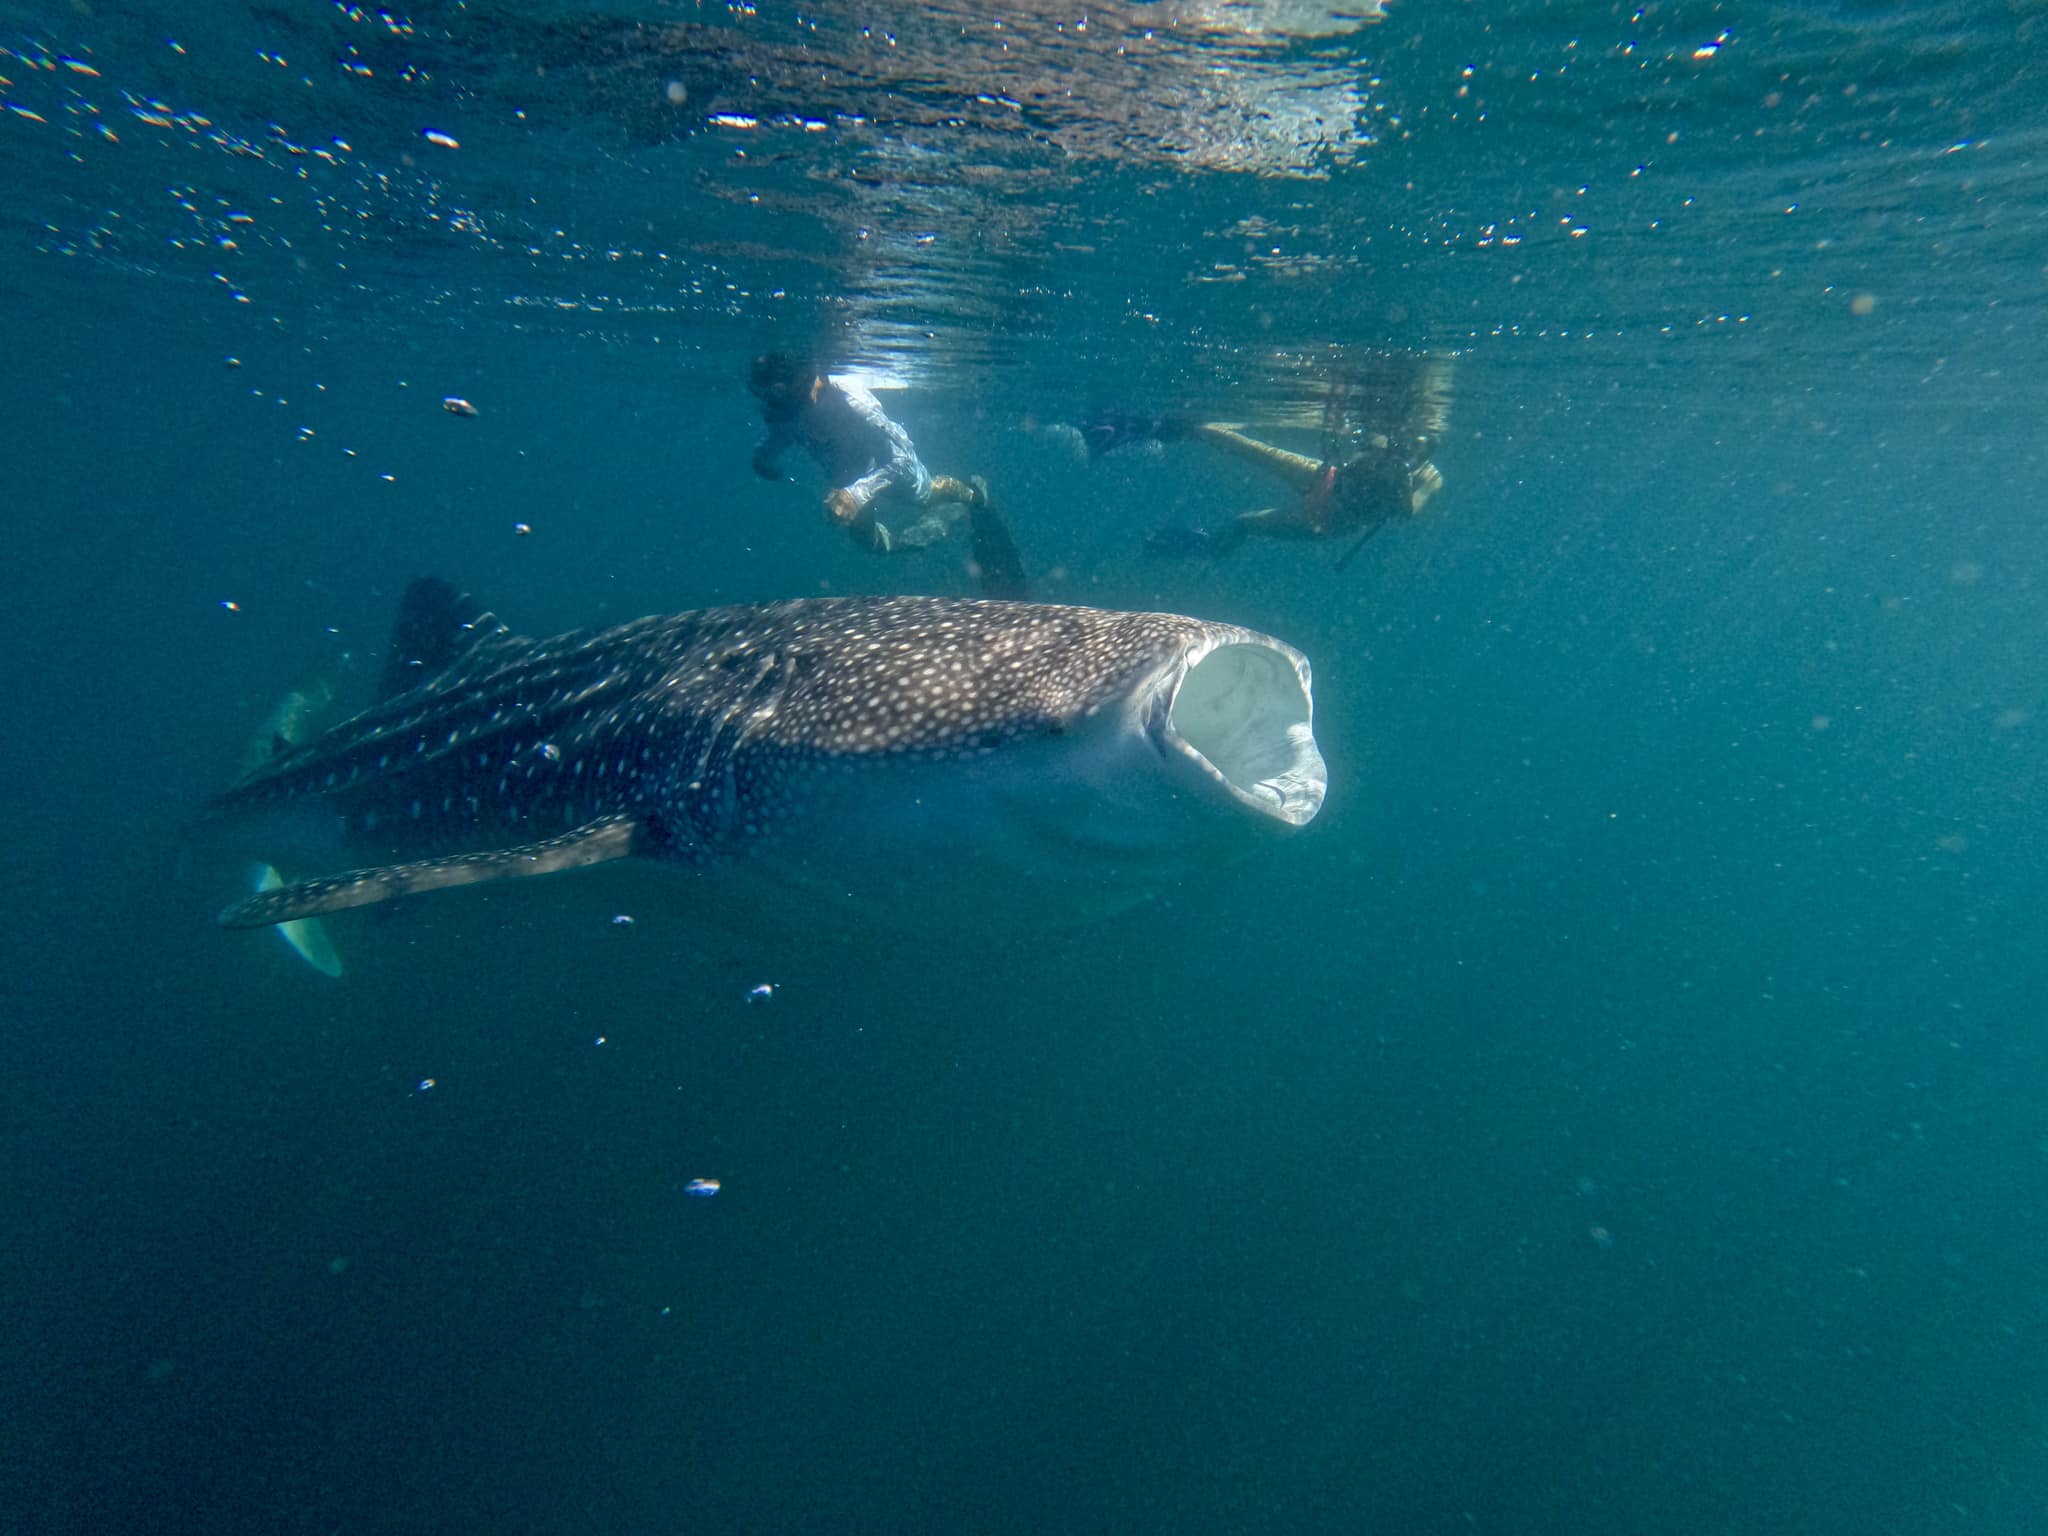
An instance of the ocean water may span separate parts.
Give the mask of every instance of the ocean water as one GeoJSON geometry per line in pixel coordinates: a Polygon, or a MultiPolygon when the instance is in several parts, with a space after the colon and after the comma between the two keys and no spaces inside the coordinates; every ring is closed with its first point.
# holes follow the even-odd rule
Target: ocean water
{"type": "Polygon", "coordinates": [[[919,6],[0,0],[0,261],[9,887],[0,1086],[0,1532],[2032,1532],[2048,1528],[2048,1003],[2041,931],[2048,386],[2048,9],[2038,4],[1400,2],[1377,21],[1308,4],[919,6]],[[745,360],[766,347],[806,347],[874,376],[934,468],[988,475],[1046,600],[1189,612],[1270,630],[1312,657],[1330,800],[1299,838],[1051,938],[941,910],[908,940],[845,919],[681,910],[654,875],[603,871],[333,920],[347,972],[334,982],[212,915],[243,888],[194,829],[275,697],[311,669],[366,692],[403,583],[444,574],[526,633],[813,592],[973,592],[958,550],[872,560],[821,525],[812,488],[756,480],[745,360]],[[1192,444],[1080,462],[1045,427],[1105,404],[1230,415],[1312,454],[1328,382],[1375,348],[1455,356],[1442,497],[1339,570],[1334,549],[1254,544],[1214,564],[1148,561],[1143,532],[1256,506],[1271,488],[1192,444]]]}

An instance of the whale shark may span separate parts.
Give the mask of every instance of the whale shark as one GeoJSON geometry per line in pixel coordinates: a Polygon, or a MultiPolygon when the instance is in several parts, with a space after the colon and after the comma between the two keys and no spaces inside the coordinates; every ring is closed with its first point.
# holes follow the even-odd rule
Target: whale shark
{"type": "Polygon", "coordinates": [[[241,828],[274,864],[341,872],[262,889],[218,914],[225,927],[261,928],[446,889],[640,859],[676,869],[713,903],[746,901],[750,887],[855,907],[878,918],[959,909],[1059,923],[1139,901],[1166,881],[1211,878],[1232,858],[1311,823],[1323,804],[1328,774],[1314,737],[1311,665],[1293,646],[1247,628],[1170,614],[939,597],[825,597],[670,614],[540,640],[519,636],[445,581],[425,577],[405,591],[375,703],[300,745],[281,747],[208,806],[209,821],[241,828]]]}

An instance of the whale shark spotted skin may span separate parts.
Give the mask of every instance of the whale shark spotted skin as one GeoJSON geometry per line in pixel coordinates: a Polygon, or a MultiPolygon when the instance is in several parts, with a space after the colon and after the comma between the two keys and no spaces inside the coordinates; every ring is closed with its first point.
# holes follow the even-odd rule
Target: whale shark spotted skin
{"type": "Polygon", "coordinates": [[[666,615],[540,640],[518,637],[439,580],[407,589],[378,704],[259,766],[210,806],[213,817],[290,829],[273,835],[358,860],[347,872],[261,891],[220,914],[227,927],[262,927],[428,891],[637,858],[684,866],[722,894],[727,875],[872,909],[995,900],[1053,921],[1139,898],[1155,882],[1200,876],[1268,831],[1304,827],[1321,809],[1327,773],[1313,736],[1311,668],[1294,648],[1250,630],[1173,615],[929,597],[809,599],[666,615]]]}

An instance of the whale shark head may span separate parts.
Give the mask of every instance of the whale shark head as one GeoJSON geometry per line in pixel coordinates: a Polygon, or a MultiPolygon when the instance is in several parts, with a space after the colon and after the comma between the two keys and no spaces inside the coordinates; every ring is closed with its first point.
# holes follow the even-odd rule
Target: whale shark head
{"type": "Polygon", "coordinates": [[[1057,922],[1127,906],[1167,883],[1211,876],[1226,862],[1311,822],[1323,805],[1328,773],[1314,737],[1311,666],[1291,645],[1247,629],[1174,615],[1026,605],[890,599],[865,641],[843,649],[845,666],[819,670],[795,686],[760,732],[788,751],[814,751],[831,772],[761,789],[789,829],[763,838],[757,855],[793,881],[885,913],[891,900],[927,907],[935,890],[969,910],[1000,912],[1018,921],[1057,922]]]}

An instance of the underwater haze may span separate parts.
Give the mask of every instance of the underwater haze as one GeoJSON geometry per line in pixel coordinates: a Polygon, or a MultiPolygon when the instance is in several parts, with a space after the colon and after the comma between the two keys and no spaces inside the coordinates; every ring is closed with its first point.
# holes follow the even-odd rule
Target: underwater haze
{"type": "Polygon", "coordinates": [[[967,1532],[2036,1533],[2048,1528],[2048,835],[2048,382],[2048,6],[1688,0],[904,4],[0,0],[0,270],[10,793],[0,1116],[0,1532],[967,1532]],[[1042,601],[1191,614],[1275,634],[1309,656],[1330,793],[1315,823],[1245,861],[1159,884],[1136,911],[1048,929],[951,903],[882,928],[838,909],[679,903],[670,871],[596,870],[330,917],[340,977],[213,918],[249,886],[200,825],[281,696],[310,676],[366,704],[405,583],[444,576],[525,635],[826,592],[975,594],[962,542],[880,560],[826,526],[811,466],[757,478],[749,358],[798,351],[869,379],[935,471],[985,474],[1042,601]],[[1364,545],[1253,540],[1228,558],[1153,559],[1145,534],[1275,503],[1273,483],[1196,443],[1136,444],[1088,461],[1069,426],[1105,409],[1226,419],[1319,457],[1346,380],[1390,353],[1450,361],[1439,496],[1364,545]]]}

